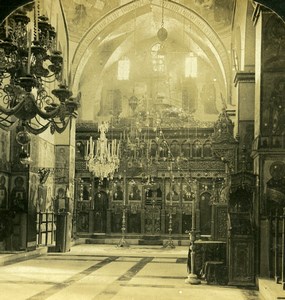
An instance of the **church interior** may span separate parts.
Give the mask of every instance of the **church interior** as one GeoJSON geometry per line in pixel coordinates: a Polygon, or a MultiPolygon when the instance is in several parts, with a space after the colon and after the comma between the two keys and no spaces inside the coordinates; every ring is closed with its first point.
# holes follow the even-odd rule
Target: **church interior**
{"type": "Polygon", "coordinates": [[[0,5],[0,215],[0,253],[30,253],[41,247],[46,247],[48,253],[66,253],[75,245],[110,245],[125,248],[150,246],[173,249],[189,245],[187,261],[188,282],[195,284],[204,277],[208,284],[217,282],[222,285],[249,287],[258,287],[261,277],[272,281],[276,289],[285,294],[285,46],[285,5],[278,1],[226,0],[23,0],[0,5]]]}

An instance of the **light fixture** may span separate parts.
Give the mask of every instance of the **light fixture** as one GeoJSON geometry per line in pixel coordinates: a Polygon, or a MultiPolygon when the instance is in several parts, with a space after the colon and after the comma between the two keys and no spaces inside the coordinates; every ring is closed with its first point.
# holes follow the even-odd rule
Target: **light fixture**
{"type": "Polygon", "coordinates": [[[157,35],[158,39],[162,42],[166,40],[168,36],[168,32],[167,31],[164,27],[164,0],[162,0],[162,15],[161,28],[158,30],[157,35]]]}
{"type": "Polygon", "coordinates": [[[119,167],[120,161],[119,157],[120,149],[120,145],[115,138],[109,143],[106,136],[109,126],[109,122],[102,122],[98,127],[98,131],[101,133],[96,143],[93,140],[91,135],[90,138],[87,142],[87,150],[85,160],[86,158],[86,165],[89,171],[96,177],[102,180],[105,178],[113,179],[115,171],[117,171],[119,167]]]}
{"type": "Polygon", "coordinates": [[[49,24],[47,16],[38,16],[39,5],[36,0],[34,6],[33,39],[31,29],[30,18],[27,14],[27,9],[23,7],[19,9],[5,20],[0,27],[0,129],[9,130],[18,125],[23,128],[23,133],[30,132],[38,135],[50,127],[51,133],[57,132],[62,133],[68,125],[72,118],[77,116],[76,111],[78,104],[74,98],[71,98],[72,94],[67,88],[66,84],[62,83],[63,59],[61,52],[57,50],[57,34],[54,27],[49,24]],[[51,83],[56,84],[57,81],[59,88],[51,90],[51,83]]]}

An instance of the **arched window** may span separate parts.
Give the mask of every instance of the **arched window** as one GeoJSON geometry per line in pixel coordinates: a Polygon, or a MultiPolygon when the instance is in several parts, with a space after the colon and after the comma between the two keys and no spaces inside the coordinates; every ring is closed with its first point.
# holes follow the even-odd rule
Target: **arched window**
{"type": "Polygon", "coordinates": [[[212,145],[210,141],[206,141],[203,146],[203,157],[207,158],[212,157],[212,145]]]}
{"type": "Polygon", "coordinates": [[[192,156],[195,157],[201,157],[202,151],[202,146],[200,141],[196,141],[193,143],[192,156]]]}
{"type": "Polygon", "coordinates": [[[118,72],[117,79],[120,80],[129,80],[130,64],[129,58],[126,57],[118,61],[118,72]]]}
{"type": "Polygon", "coordinates": [[[196,78],[197,76],[197,58],[191,51],[189,55],[185,57],[185,77],[187,78],[191,77],[196,78]]]}
{"type": "Polygon", "coordinates": [[[153,67],[153,71],[163,73],[165,70],[165,56],[163,52],[162,46],[160,43],[156,43],[156,44],[152,46],[151,51],[152,61],[153,67]]]}
{"type": "Polygon", "coordinates": [[[156,157],[157,153],[157,143],[153,140],[151,141],[150,150],[150,156],[152,157],[156,157]]]}
{"type": "Polygon", "coordinates": [[[163,157],[167,158],[168,156],[169,149],[167,148],[169,147],[167,141],[163,140],[160,145],[160,150],[159,148],[160,152],[159,155],[162,159],[163,157]]]}
{"type": "Polygon", "coordinates": [[[170,148],[171,154],[175,157],[181,156],[180,155],[180,146],[178,142],[179,141],[173,140],[170,146],[170,148]]]}
{"type": "Polygon", "coordinates": [[[181,150],[181,155],[187,158],[189,158],[191,153],[191,146],[189,141],[185,141],[182,143],[181,150]]]}

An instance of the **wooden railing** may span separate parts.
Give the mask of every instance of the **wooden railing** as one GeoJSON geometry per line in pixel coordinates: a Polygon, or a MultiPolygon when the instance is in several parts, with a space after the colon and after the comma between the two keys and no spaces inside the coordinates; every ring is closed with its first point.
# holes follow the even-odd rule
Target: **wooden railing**
{"type": "Polygon", "coordinates": [[[55,226],[56,222],[55,214],[52,212],[41,212],[37,213],[37,244],[40,245],[53,245],[55,242],[56,224],[55,226]]]}

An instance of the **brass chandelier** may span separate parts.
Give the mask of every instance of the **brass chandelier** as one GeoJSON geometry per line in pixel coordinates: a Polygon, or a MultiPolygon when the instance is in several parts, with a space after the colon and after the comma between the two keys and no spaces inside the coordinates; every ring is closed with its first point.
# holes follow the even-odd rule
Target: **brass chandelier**
{"type": "Polygon", "coordinates": [[[44,16],[39,16],[39,4],[36,0],[33,6],[34,12],[34,19],[32,24],[31,19],[24,8],[18,10],[7,18],[0,27],[0,129],[9,130],[18,125],[18,142],[23,145],[29,143],[28,132],[35,134],[39,134],[49,128],[52,134],[56,132],[60,133],[64,131],[73,118],[77,116],[76,110],[78,106],[77,101],[72,97],[72,92],[68,90],[66,85],[63,81],[63,58],[61,53],[57,48],[57,34],[54,27],[48,22],[48,18],[44,16]],[[50,83],[58,84],[58,88],[54,89],[50,92],[50,83]]]}

